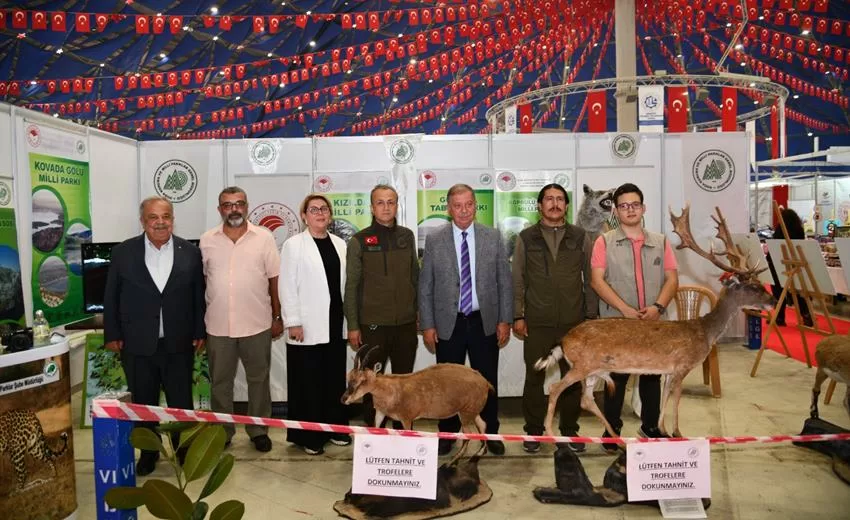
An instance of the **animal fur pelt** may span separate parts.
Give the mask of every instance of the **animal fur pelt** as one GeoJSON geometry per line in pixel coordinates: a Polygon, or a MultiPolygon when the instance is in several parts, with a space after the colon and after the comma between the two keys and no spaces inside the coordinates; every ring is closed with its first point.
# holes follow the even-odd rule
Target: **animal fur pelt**
{"type": "MultiPolygon", "coordinates": [[[[833,463],[832,465],[834,473],[845,483],[850,484],[850,441],[828,441],[826,442],[805,442],[807,443],[796,442],[792,443],[798,446],[810,449],[823,453],[832,458],[833,463]]],[[[805,420],[803,429],[800,435],[819,434],[850,433],[850,431],[818,418],[809,418],[805,420]]]]}
{"type": "MultiPolygon", "coordinates": [[[[536,499],[544,503],[556,503],[597,507],[613,507],[628,503],[626,467],[626,454],[625,450],[619,450],[618,456],[606,471],[602,486],[593,486],[588,477],[578,456],[567,447],[558,447],[554,455],[556,484],[557,488],[536,488],[533,493],[536,499]]],[[[647,505],[658,507],[658,501],[640,501],[632,504],[647,505]]],[[[707,510],[710,506],[710,499],[703,498],[703,505],[707,510]]]]}
{"type": "Polygon", "coordinates": [[[479,456],[474,456],[467,460],[462,460],[456,464],[452,465],[443,464],[438,470],[437,481],[437,494],[435,500],[401,497],[355,494],[350,491],[345,495],[344,503],[355,506],[367,518],[388,518],[415,512],[426,511],[437,511],[449,508],[453,500],[465,501],[478,494],[481,483],[478,468],[479,456]]]}

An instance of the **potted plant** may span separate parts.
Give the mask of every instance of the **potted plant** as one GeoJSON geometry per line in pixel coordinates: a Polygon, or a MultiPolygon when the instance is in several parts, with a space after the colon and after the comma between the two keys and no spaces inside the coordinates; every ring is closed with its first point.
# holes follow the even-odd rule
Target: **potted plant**
{"type": "MultiPolygon", "coordinates": [[[[234,464],[234,457],[230,454],[223,454],[227,435],[221,425],[201,423],[167,423],[160,426],[161,431],[165,432],[171,449],[166,450],[159,436],[149,429],[137,428],[132,431],[130,441],[134,449],[157,450],[174,469],[177,485],[165,480],[149,478],[140,487],[116,487],[106,492],[105,501],[109,506],[119,509],[136,509],[144,505],[155,518],[174,520],[198,520],[207,518],[209,506],[204,500],[219,488],[228,476],[234,464]],[[185,491],[189,483],[200,479],[208,475],[207,480],[197,499],[193,501],[185,491]],[[180,431],[179,446],[175,450],[168,433],[180,431]],[[187,448],[185,460],[181,466],[176,453],[187,448]]],[[[237,500],[228,500],[220,504],[211,511],[209,520],[239,520],[244,516],[245,504],[237,500]]]]}

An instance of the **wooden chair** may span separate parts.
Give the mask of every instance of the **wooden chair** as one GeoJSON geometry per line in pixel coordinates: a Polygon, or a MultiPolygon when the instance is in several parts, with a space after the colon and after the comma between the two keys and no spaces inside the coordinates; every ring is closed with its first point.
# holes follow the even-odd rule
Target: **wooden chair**
{"type": "MultiPolygon", "coordinates": [[[[713,310],[717,303],[717,297],[713,291],[705,287],[700,286],[680,285],[675,296],[677,308],[677,319],[682,320],[695,319],[700,317],[703,303],[707,301],[709,305],[708,311],[713,310]]],[[[703,372],[704,384],[710,384],[713,397],[721,397],[721,390],[719,364],[717,348],[715,343],[703,364],[703,372]]]]}

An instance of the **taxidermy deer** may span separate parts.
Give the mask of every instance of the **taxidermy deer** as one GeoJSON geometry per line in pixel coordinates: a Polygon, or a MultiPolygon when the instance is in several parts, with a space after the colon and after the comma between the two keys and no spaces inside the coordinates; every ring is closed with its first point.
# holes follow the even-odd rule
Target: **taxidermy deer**
{"type": "Polygon", "coordinates": [[[675,413],[673,434],[679,435],[678,420],[678,408],[684,376],[705,360],[712,346],[725,330],[732,319],[742,307],[771,308],[775,301],[758,280],[758,266],[750,268],[746,266],[746,255],[734,244],[724,218],[717,207],[717,217],[711,215],[717,226],[717,237],[725,244],[726,252],[704,251],[695,241],[690,230],[688,205],[678,217],[670,212],[675,232],[682,239],[678,249],[689,248],[726,272],[723,284],[725,288],[715,308],[702,318],[680,321],[648,321],[619,318],[589,320],[572,329],[549,355],[537,361],[534,368],[543,370],[564,358],[571,368],[563,379],[550,388],[548,410],[545,422],[547,435],[553,435],[552,422],[558,397],[569,386],[581,380],[585,384],[580,406],[598,417],[612,437],[619,437],[594,402],[592,392],[597,379],[605,380],[610,391],[615,387],[609,373],[662,374],[668,377],[664,388],[658,427],[665,434],[664,418],[666,408],[669,403],[675,413]],[[726,257],[728,263],[722,262],[721,257],[726,257]]]}
{"type": "MultiPolygon", "coordinates": [[[[370,363],[370,359],[380,347],[376,345],[364,346],[357,351],[352,369],[347,376],[347,388],[341,399],[343,404],[350,404],[368,393],[372,394],[376,414],[375,424],[380,425],[386,417],[402,422],[404,429],[411,430],[414,421],[420,418],[445,419],[458,415],[464,432],[474,433],[474,429],[484,434],[486,425],[480,415],[490,392],[494,392],[494,388],[479,372],[464,365],[449,363],[439,363],[410,374],[381,374],[381,362],[370,363]]],[[[448,464],[452,465],[461,458],[470,440],[464,439],[459,450],[448,464]]],[[[486,453],[486,444],[483,440],[479,453],[486,453]]]]}
{"type": "Polygon", "coordinates": [[[838,382],[848,385],[845,394],[843,404],[846,411],[850,416],[850,337],[838,335],[834,335],[826,338],[817,345],[815,355],[818,366],[814,385],[812,391],[812,399],[810,413],[812,418],[819,418],[818,403],[821,386],[828,376],[838,382]]]}

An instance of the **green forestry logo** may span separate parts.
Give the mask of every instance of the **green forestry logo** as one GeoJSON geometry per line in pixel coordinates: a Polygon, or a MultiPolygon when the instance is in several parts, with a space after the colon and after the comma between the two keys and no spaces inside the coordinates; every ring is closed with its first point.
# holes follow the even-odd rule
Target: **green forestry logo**
{"type": "Polygon", "coordinates": [[[154,186],[156,191],[160,196],[164,197],[173,203],[179,203],[188,200],[194,193],[197,187],[198,181],[198,177],[193,167],[186,162],[181,160],[173,159],[165,162],[158,167],[154,175],[154,186]]]}
{"type": "Polygon", "coordinates": [[[259,166],[267,166],[273,163],[278,158],[278,151],[276,147],[272,142],[266,141],[259,141],[251,148],[250,155],[253,162],[259,166]]]}
{"type": "Polygon", "coordinates": [[[637,142],[631,135],[625,134],[618,134],[613,139],[611,143],[612,152],[617,157],[621,159],[627,159],[633,156],[637,150],[637,142]]]}
{"type": "Polygon", "coordinates": [[[9,205],[11,201],[12,191],[10,185],[5,181],[0,181],[0,207],[5,207],[9,205]]]}
{"type": "Polygon", "coordinates": [[[735,174],[735,167],[734,162],[730,155],[720,150],[708,150],[703,152],[698,156],[693,165],[692,172],[693,177],[698,186],[704,190],[710,192],[718,192],[727,188],[733,181],[735,174]]]}
{"type": "Polygon", "coordinates": [[[393,161],[398,164],[405,164],[410,162],[414,158],[415,150],[412,144],[406,139],[402,138],[395,141],[390,148],[390,154],[393,161]]]}

